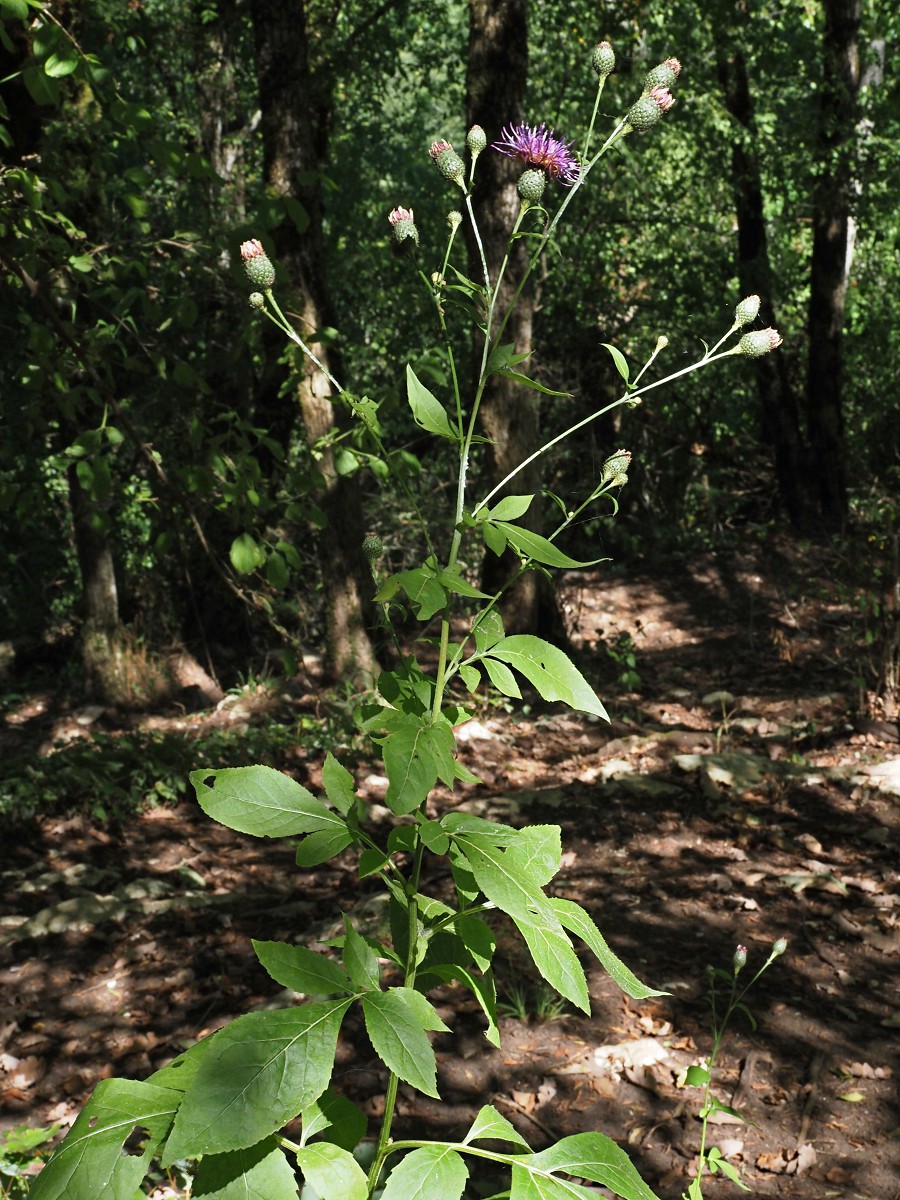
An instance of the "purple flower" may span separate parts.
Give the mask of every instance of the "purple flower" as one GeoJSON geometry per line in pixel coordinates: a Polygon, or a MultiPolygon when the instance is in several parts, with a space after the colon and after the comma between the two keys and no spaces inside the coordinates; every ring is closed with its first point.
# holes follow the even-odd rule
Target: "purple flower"
{"type": "Polygon", "coordinates": [[[500,139],[492,144],[492,148],[529,166],[543,170],[550,179],[569,185],[577,181],[579,170],[578,163],[570,148],[573,142],[560,139],[544,123],[535,128],[523,123],[502,129],[500,139]]]}

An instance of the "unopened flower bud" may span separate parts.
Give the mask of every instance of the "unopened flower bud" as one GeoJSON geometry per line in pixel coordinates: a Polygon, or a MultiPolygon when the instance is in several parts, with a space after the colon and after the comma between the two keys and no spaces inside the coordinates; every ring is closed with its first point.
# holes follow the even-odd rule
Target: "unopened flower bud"
{"type": "Polygon", "coordinates": [[[469,130],[466,137],[467,145],[474,160],[487,147],[487,140],[485,132],[480,125],[473,125],[469,130]]]}
{"type": "Polygon", "coordinates": [[[517,191],[521,199],[528,204],[535,204],[539,203],[544,193],[547,178],[545,172],[538,168],[528,168],[520,177],[517,183],[517,191]]]}
{"type": "Polygon", "coordinates": [[[462,215],[458,210],[453,210],[447,214],[447,219],[454,233],[463,221],[462,215]]]}
{"type": "Polygon", "coordinates": [[[742,945],[738,945],[733,956],[733,967],[736,975],[746,964],[747,958],[747,951],[746,947],[742,945]]]}
{"type": "Polygon", "coordinates": [[[738,344],[738,353],[753,358],[760,357],[772,351],[782,344],[782,339],[778,331],[771,327],[763,330],[753,331],[743,335],[738,344]]]}
{"type": "Polygon", "coordinates": [[[263,309],[265,306],[265,298],[261,292],[252,292],[249,296],[249,303],[252,308],[257,309],[263,309]]]}
{"type": "Polygon", "coordinates": [[[600,80],[604,80],[615,68],[615,55],[611,44],[607,41],[603,41],[594,48],[591,57],[591,66],[600,80]]]}
{"type": "Polygon", "coordinates": [[[442,176],[464,188],[464,165],[462,160],[453,148],[451,144],[443,140],[433,142],[429,152],[442,176]]]}
{"type": "Polygon", "coordinates": [[[647,94],[657,88],[671,88],[675,83],[681,70],[681,65],[678,59],[670,57],[650,71],[645,78],[643,86],[643,93],[647,94]]]}
{"type": "Polygon", "coordinates": [[[674,103],[674,99],[665,87],[657,87],[640,97],[625,116],[626,123],[633,131],[642,132],[652,127],[661,117],[664,113],[669,111],[674,103]]]}
{"type": "Polygon", "coordinates": [[[779,938],[773,945],[771,955],[773,958],[783,955],[787,949],[788,943],[785,938],[779,938]]]}
{"type": "Polygon", "coordinates": [[[655,352],[658,353],[668,346],[669,340],[666,335],[660,335],[657,340],[655,352]]]}
{"type": "Polygon", "coordinates": [[[388,220],[393,229],[394,242],[399,246],[410,240],[417,247],[419,242],[419,235],[414,221],[413,210],[407,210],[402,207],[398,207],[389,214],[388,220]]]}
{"type": "Polygon", "coordinates": [[[630,451],[623,449],[619,449],[604,462],[601,471],[601,484],[609,484],[613,486],[622,486],[627,483],[628,479],[627,473],[629,468],[632,456],[630,451]]]}
{"type": "Polygon", "coordinates": [[[362,544],[362,550],[371,564],[383,555],[384,549],[382,539],[374,532],[370,531],[365,534],[362,544]]]}
{"type": "Polygon", "coordinates": [[[271,288],[275,280],[275,269],[258,239],[251,239],[242,243],[240,250],[246,273],[250,281],[255,287],[265,290],[271,288]]]}
{"type": "Polygon", "coordinates": [[[761,300],[759,296],[754,294],[746,298],[739,303],[735,310],[734,318],[736,326],[741,327],[749,324],[756,319],[759,312],[761,300]]]}

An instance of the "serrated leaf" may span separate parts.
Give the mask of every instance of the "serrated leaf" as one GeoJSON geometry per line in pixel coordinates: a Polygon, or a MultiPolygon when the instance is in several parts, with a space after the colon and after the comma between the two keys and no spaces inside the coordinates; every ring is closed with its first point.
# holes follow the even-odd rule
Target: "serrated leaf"
{"type": "Polygon", "coordinates": [[[409,1153],[391,1171],[382,1194],[382,1200],[459,1200],[468,1178],[468,1168],[459,1154],[447,1146],[435,1144],[424,1146],[409,1153]]]}
{"type": "Polygon", "coordinates": [[[534,962],[543,978],[561,995],[585,1013],[590,1014],[590,1000],[584,971],[565,931],[543,911],[530,916],[517,915],[512,918],[526,942],[534,962]]]}
{"type": "Polygon", "coordinates": [[[411,366],[407,365],[407,397],[414,419],[419,426],[427,431],[454,442],[459,441],[459,435],[443,407],[430,391],[420,382],[411,366]]]}
{"type": "Polygon", "coordinates": [[[164,1167],[181,1158],[250,1147],[275,1132],[324,1091],[330,1081],[340,1023],[351,1001],[340,999],[283,1010],[244,1014],[218,1033],[183,1100],[165,1148],[164,1167]]]}
{"type": "Polygon", "coordinates": [[[297,848],[295,855],[296,866],[307,869],[329,861],[353,843],[355,837],[345,828],[316,831],[304,838],[297,848]]]}
{"type": "Polygon", "coordinates": [[[521,691],[513,673],[506,664],[496,659],[485,657],[482,661],[486,672],[494,687],[504,696],[521,699],[521,691]]]}
{"type": "Polygon", "coordinates": [[[435,976],[443,982],[457,982],[471,992],[478,1002],[487,1021],[484,1036],[489,1043],[498,1048],[501,1044],[496,1005],[496,990],[491,972],[479,976],[467,967],[458,963],[430,963],[423,967],[424,972],[435,976]]]}
{"type": "Polygon", "coordinates": [[[180,1092],[139,1081],[118,1079],[100,1081],[63,1141],[31,1186],[29,1196],[39,1200],[131,1200],[159,1147],[169,1130],[177,1109],[183,1098],[180,1092]]]}
{"type": "Polygon", "coordinates": [[[366,1200],[368,1189],[366,1175],[351,1153],[335,1144],[327,1141],[303,1147],[296,1156],[298,1166],[304,1177],[319,1196],[343,1200],[366,1200]]]}
{"type": "Polygon", "coordinates": [[[322,785],[329,800],[342,815],[346,817],[352,808],[356,798],[354,779],[350,772],[328,751],[322,770],[322,785]]]}
{"type": "Polygon", "coordinates": [[[204,1155],[196,1170],[191,1189],[191,1196],[197,1200],[296,1200],[297,1187],[295,1174],[275,1138],[268,1138],[251,1147],[215,1155],[204,1155]]]}
{"type": "Polygon", "coordinates": [[[253,947],[259,961],[271,977],[283,986],[299,993],[314,995],[325,995],[350,991],[350,979],[341,965],[304,947],[276,941],[259,941],[251,938],[253,947]]]}
{"type": "Polygon", "coordinates": [[[582,1185],[555,1178],[542,1172],[529,1171],[515,1164],[511,1172],[511,1186],[508,1200],[596,1200],[596,1194],[582,1185]]]}
{"type": "Polygon", "coordinates": [[[485,1105],[479,1111],[470,1129],[463,1140],[465,1144],[479,1140],[495,1140],[509,1142],[530,1151],[527,1141],[523,1137],[508,1120],[491,1105],[485,1105]]]}
{"type": "Polygon", "coordinates": [[[640,981],[609,947],[593,920],[581,906],[574,902],[555,897],[550,902],[563,926],[585,942],[609,975],[621,990],[633,998],[639,999],[670,994],[651,988],[640,981]]]}
{"type": "Polygon", "coordinates": [[[271,767],[259,765],[215,770],[202,769],[191,772],[190,779],[201,807],[208,816],[231,829],[256,836],[281,837],[312,832],[322,829],[345,828],[342,818],[330,810],[299,783],[271,767]]]}
{"type": "Polygon", "coordinates": [[[483,654],[492,646],[504,638],[505,634],[502,618],[498,610],[494,608],[478,617],[472,631],[478,653],[483,654]]]}
{"type": "Polygon", "coordinates": [[[313,1136],[323,1134],[325,1140],[351,1152],[365,1136],[368,1122],[364,1113],[347,1098],[334,1092],[330,1088],[315,1102],[302,1111],[302,1145],[306,1145],[313,1136]]]}
{"type": "MultiPolygon", "coordinates": [[[[626,1200],[659,1200],[641,1178],[625,1152],[610,1138],[600,1133],[583,1133],[564,1138],[553,1146],[527,1157],[516,1157],[517,1169],[546,1173],[564,1172],[605,1186],[626,1200]]],[[[584,1194],[580,1191],[576,1195],[584,1194]]]]}
{"type": "Polygon", "coordinates": [[[194,1080],[200,1064],[210,1049],[216,1033],[212,1033],[178,1055],[165,1066],[148,1077],[147,1082],[162,1087],[170,1088],[183,1094],[194,1080]]]}
{"type": "Polygon", "coordinates": [[[375,1051],[389,1069],[421,1092],[434,1098],[439,1098],[436,1086],[436,1062],[433,1050],[425,1029],[437,1027],[430,1024],[423,1025],[420,1006],[409,1000],[410,993],[428,1004],[425,997],[406,988],[393,988],[385,992],[370,992],[363,995],[362,1004],[367,1031],[375,1051]]]}
{"type": "Polygon", "coordinates": [[[502,498],[489,514],[490,518],[497,521],[514,521],[522,517],[528,510],[534,499],[534,494],[528,495],[512,495],[502,498]]]}
{"type": "Polygon", "coordinates": [[[383,760],[389,784],[384,803],[398,816],[407,815],[422,804],[440,777],[450,787],[454,777],[454,758],[455,742],[451,726],[443,722],[432,724],[427,719],[421,720],[410,717],[404,721],[403,725],[383,741],[383,760]]]}
{"type": "Polygon", "coordinates": [[[419,834],[426,847],[435,854],[441,856],[446,854],[449,848],[450,841],[448,836],[439,822],[432,820],[426,820],[419,825],[419,834]]]}
{"type": "Polygon", "coordinates": [[[606,710],[584,677],[562,651],[543,640],[532,635],[512,635],[501,640],[490,649],[490,656],[505,662],[529,680],[543,698],[549,701],[559,700],[578,710],[609,720],[606,710]]]}
{"type": "Polygon", "coordinates": [[[629,367],[627,361],[622,353],[614,345],[607,343],[601,343],[609,351],[618,372],[627,385],[629,382],[629,367]]]}
{"type": "Polygon", "coordinates": [[[377,990],[380,986],[380,971],[376,955],[367,942],[354,928],[345,915],[344,920],[345,932],[343,950],[343,961],[349,977],[358,988],[365,990],[377,990]]]}
{"type": "Polygon", "coordinates": [[[566,569],[580,569],[596,565],[607,560],[602,558],[585,562],[574,559],[560,551],[556,545],[542,536],[508,521],[492,519],[490,523],[504,534],[507,541],[524,557],[549,566],[566,569]]]}

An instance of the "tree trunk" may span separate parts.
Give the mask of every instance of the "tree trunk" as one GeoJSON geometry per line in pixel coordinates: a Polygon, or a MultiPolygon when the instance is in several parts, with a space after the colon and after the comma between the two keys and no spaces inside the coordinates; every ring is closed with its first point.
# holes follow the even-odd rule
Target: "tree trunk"
{"type": "Polygon", "coordinates": [[[72,463],[67,471],[74,540],[81,577],[84,624],[82,631],[82,650],[85,692],[89,697],[106,704],[129,704],[136,681],[129,670],[126,635],[120,620],[116,576],[111,542],[103,530],[103,514],[88,492],[84,489],[78,476],[77,464],[72,463]]]}
{"type": "Polygon", "coordinates": [[[824,0],[823,65],[816,149],[817,181],[813,196],[813,238],[808,325],[810,343],[807,382],[811,449],[815,464],[821,520],[827,530],[842,531],[848,518],[842,397],[844,366],[843,331],[847,283],[852,257],[857,108],[860,77],[857,39],[860,25],[860,0],[824,0]]]}
{"type": "MultiPolygon", "coordinates": [[[[729,39],[727,29],[716,41],[717,69],[728,111],[741,128],[732,145],[732,184],[738,229],[738,272],[742,297],[757,293],[761,298],[760,319],[765,326],[778,326],[772,299],[773,278],[766,233],[761,174],[756,150],[757,134],[745,56],[739,45],[746,32],[748,14],[744,3],[735,6],[736,26],[729,39]]],[[[790,384],[785,357],[779,352],[754,360],[757,391],[761,405],[763,438],[772,445],[779,496],[792,526],[807,532],[814,523],[815,498],[812,494],[797,398],[790,384]]]]}
{"type": "MultiPolygon", "coordinates": [[[[484,128],[489,144],[498,139],[503,126],[522,121],[528,69],[527,0],[471,0],[467,70],[467,127],[477,124],[484,128]]],[[[488,381],[480,412],[483,433],[490,441],[485,450],[490,483],[495,484],[540,446],[539,403],[534,392],[494,375],[488,381]]],[[[489,149],[478,160],[473,204],[492,281],[497,276],[520,205],[516,184],[523,166],[489,149]]],[[[510,589],[500,607],[508,632],[538,632],[562,641],[563,627],[553,592],[544,575],[530,570],[510,589]]],[[[521,353],[531,350],[534,303],[533,294],[526,287],[503,336],[521,353]]],[[[521,280],[528,261],[524,241],[517,241],[497,297],[496,312],[504,314],[521,280]]],[[[519,558],[508,551],[501,559],[488,552],[483,565],[482,587],[493,594],[518,570],[519,558]]],[[[518,475],[510,489],[516,494],[541,493],[541,469],[539,460],[518,475]]],[[[479,262],[473,237],[469,239],[470,262],[479,262]]],[[[481,267],[471,266],[472,278],[481,279],[481,267]]],[[[536,502],[530,513],[537,514],[540,508],[536,502]]]]}
{"type": "MultiPolygon", "coordinates": [[[[314,339],[316,331],[335,322],[327,282],[322,220],[322,198],[317,176],[325,156],[331,101],[327,87],[318,88],[310,67],[306,5],[295,0],[251,0],[250,8],[254,30],[266,183],[272,196],[286,200],[284,220],[271,233],[276,249],[277,266],[287,275],[292,295],[282,306],[296,315],[300,334],[329,371],[337,377],[341,370],[335,352],[314,339]],[[298,201],[308,223],[298,213],[298,201]]],[[[364,518],[356,479],[336,475],[331,451],[326,449],[319,461],[323,490],[317,499],[327,524],[317,543],[325,606],[328,672],[334,679],[377,673],[379,668],[368,630],[377,624],[370,598],[374,590],[367,560],[363,554],[364,518]]],[[[331,388],[325,376],[306,359],[296,397],[310,445],[345,419],[331,402],[331,388]]]]}

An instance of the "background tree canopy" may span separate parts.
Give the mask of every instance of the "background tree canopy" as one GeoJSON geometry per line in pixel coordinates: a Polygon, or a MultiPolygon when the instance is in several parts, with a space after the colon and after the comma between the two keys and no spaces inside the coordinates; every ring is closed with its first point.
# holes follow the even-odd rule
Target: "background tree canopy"
{"type": "MultiPolygon", "coordinates": [[[[0,372],[4,381],[0,403],[0,623],[19,654],[79,637],[83,683],[104,700],[145,702],[174,683],[162,649],[189,645],[214,689],[275,645],[288,665],[325,645],[335,674],[375,664],[364,566],[353,548],[367,527],[380,530],[395,568],[405,561],[403,479],[431,506],[446,504],[440,456],[419,443],[402,395],[407,362],[432,386],[442,382],[430,315],[389,246],[388,212],[398,204],[415,208],[424,270],[434,269],[451,200],[426,151],[433,138],[464,138],[470,28],[479,4],[348,0],[340,6],[282,0],[146,0],[138,5],[0,0],[0,372]],[[273,247],[303,331],[358,397],[375,397],[398,452],[375,461],[302,366],[248,311],[237,247],[250,236],[273,247]]],[[[570,423],[615,395],[618,379],[603,342],[644,359],[663,333],[669,370],[693,359],[701,337],[725,331],[740,297],[756,290],[785,344],[753,372],[719,368],[683,380],[633,412],[623,432],[611,421],[551,459],[543,484],[557,494],[590,491],[602,461],[623,442],[636,463],[615,531],[599,518],[580,526],[575,553],[596,558],[597,547],[673,553],[767,521],[789,522],[799,533],[889,540],[900,476],[900,431],[893,391],[898,287],[897,115],[883,71],[899,22],[892,8],[848,0],[775,6],[738,1],[605,4],[536,0],[509,6],[508,20],[528,22],[523,113],[497,112],[485,127],[490,142],[510,120],[543,121],[577,143],[594,94],[589,52],[602,37],[613,41],[618,63],[601,100],[610,129],[634,100],[648,67],[670,54],[683,61],[678,107],[649,140],[622,141],[547,260],[533,297],[533,376],[564,397],[541,397],[540,423],[570,423]]]]}

